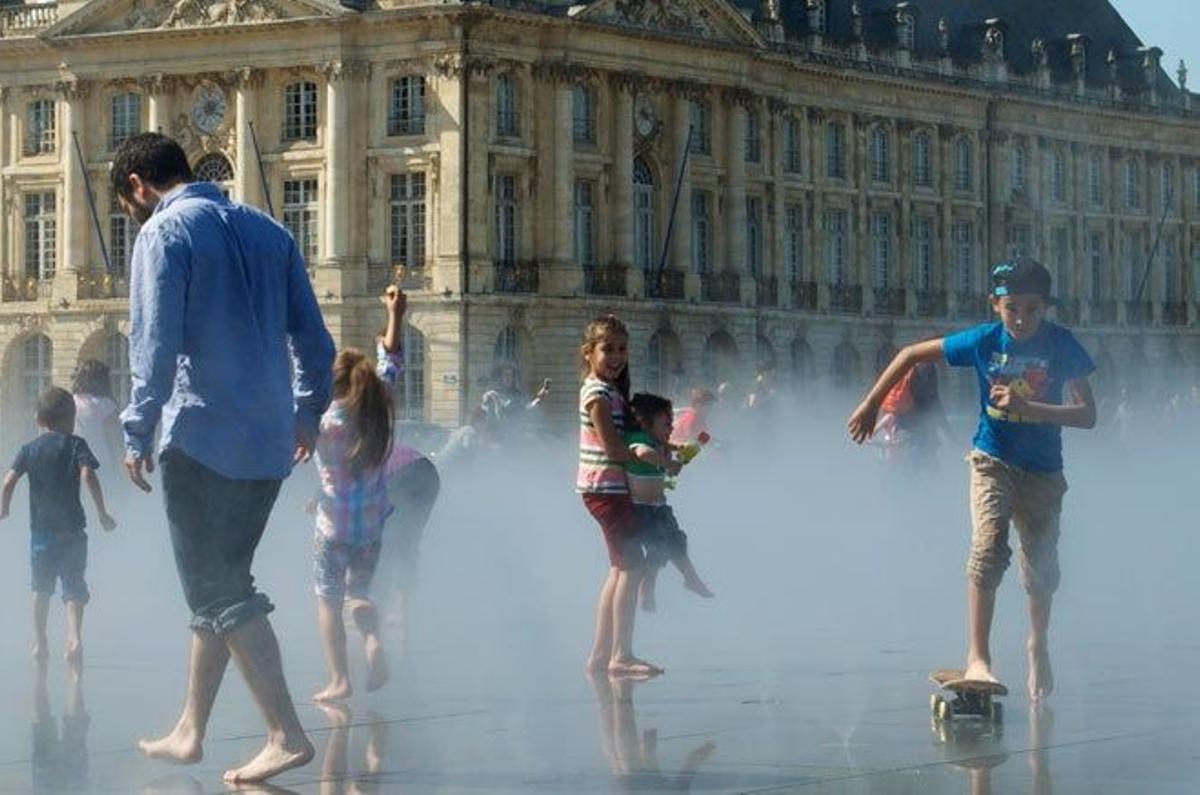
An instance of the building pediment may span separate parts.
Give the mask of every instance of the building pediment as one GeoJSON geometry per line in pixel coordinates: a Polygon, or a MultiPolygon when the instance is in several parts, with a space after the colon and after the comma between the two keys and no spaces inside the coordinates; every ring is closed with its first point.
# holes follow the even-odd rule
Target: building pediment
{"type": "Polygon", "coordinates": [[[305,19],[336,18],[352,12],[329,0],[92,0],[41,33],[41,38],[48,38],[141,31],[223,27],[237,25],[249,25],[305,19]]]}
{"type": "Polygon", "coordinates": [[[725,0],[598,0],[576,15],[578,20],[683,36],[743,46],[762,47],[765,43],[758,31],[743,15],[725,0]]]}

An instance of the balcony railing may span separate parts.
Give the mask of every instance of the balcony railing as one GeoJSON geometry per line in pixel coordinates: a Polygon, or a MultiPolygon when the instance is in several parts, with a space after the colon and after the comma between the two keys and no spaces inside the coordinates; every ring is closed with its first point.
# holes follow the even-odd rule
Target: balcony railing
{"type": "Polygon", "coordinates": [[[58,19],[58,9],[57,4],[40,4],[20,5],[10,8],[0,9],[0,38],[27,35],[56,23],[58,19]]]}
{"type": "Polygon", "coordinates": [[[1117,324],[1118,314],[1117,301],[1110,299],[1093,300],[1090,305],[1090,323],[1098,325],[1113,325],[1117,324]]]}
{"type": "Polygon", "coordinates": [[[1144,301],[1126,301],[1126,324],[1133,326],[1149,325],[1152,321],[1153,317],[1152,306],[1150,302],[1144,301]]]}
{"type": "Polygon", "coordinates": [[[428,290],[432,288],[432,277],[427,268],[423,267],[409,267],[402,265],[385,265],[371,262],[368,266],[367,281],[368,292],[375,293],[380,292],[390,285],[397,285],[406,291],[428,290]]]}
{"type": "Polygon", "coordinates": [[[521,294],[537,293],[539,289],[539,266],[537,261],[526,261],[513,263],[495,263],[495,291],[500,293],[521,294]]]}
{"type": "Polygon", "coordinates": [[[701,274],[702,297],[706,302],[735,303],[740,302],[740,274],[733,271],[721,271],[723,272],[707,273],[701,274]]]}
{"type": "MultiPolygon", "coordinates": [[[[40,283],[36,277],[10,276],[5,276],[0,287],[0,298],[5,302],[36,301],[40,296],[40,283]]],[[[47,288],[49,291],[49,282],[46,282],[47,288]]]]}
{"type": "Polygon", "coordinates": [[[1162,321],[1164,325],[1177,326],[1182,326],[1187,325],[1189,321],[1188,314],[1188,305],[1184,302],[1168,302],[1163,304],[1163,308],[1162,321]]]}
{"type": "Polygon", "coordinates": [[[79,299],[87,300],[102,299],[125,298],[129,297],[129,288],[128,281],[124,274],[114,274],[99,270],[80,271],[76,274],[77,282],[77,294],[79,299]]]}
{"type": "Polygon", "coordinates": [[[645,294],[648,299],[659,300],[685,300],[685,276],[683,272],[671,269],[665,269],[660,271],[646,270],[644,277],[644,284],[645,294]]]}
{"type": "Polygon", "coordinates": [[[878,315],[898,317],[904,315],[906,310],[906,291],[902,288],[884,287],[886,288],[874,288],[874,312],[878,315]]]}
{"type": "Polygon", "coordinates": [[[935,290],[916,292],[917,309],[917,314],[922,317],[944,317],[947,313],[947,295],[945,291],[935,290]]]}
{"type": "Polygon", "coordinates": [[[853,314],[858,314],[862,312],[863,304],[863,289],[861,285],[834,284],[830,289],[830,309],[834,312],[853,314]]]}
{"type": "Polygon", "coordinates": [[[796,309],[812,311],[817,309],[818,301],[818,288],[816,282],[798,281],[792,282],[792,306],[796,309]]]}
{"type": "Polygon", "coordinates": [[[1060,299],[1059,303],[1055,306],[1055,316],[1058,322],[1065,325],[1079,325],[1081,316],[1080,309],[1080,302],[1076,299],[1060,299]]]}
{"type": "Polygon", "coordinates": [[[584,278],[585,292],[590,295],[599,296],[626,297],[627,293],[627,272],[625,267],[617,264],[588,267],[584,269],[584,278]]]}
{"type": "Polygon", "coordinates": [[[768,276],[766,277],[759,277],[756,283],[756,304],[761,307],[774,307],[778,306],[778,279],[774,276],[768,276]]]}
{"type": "Polygon", "coordinates": [[[984,320],[990,317],[991,311],[990,303],[987,296],[970,293],[958,293],[957,298],[957,309],[956,314],[959,319],[984,320]]]}

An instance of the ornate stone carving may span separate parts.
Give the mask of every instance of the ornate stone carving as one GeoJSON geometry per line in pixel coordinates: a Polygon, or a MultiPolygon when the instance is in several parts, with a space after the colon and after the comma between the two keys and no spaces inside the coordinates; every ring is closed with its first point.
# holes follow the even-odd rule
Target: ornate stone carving
{"type": "Polygon", "coordinates": [[[138,78],[137,83],[141,90],[147,94],[153,96],[163,95],[171,92],[175,81],[173,77],[157,73],[158,74],[149,75],[138,78]]]}
{"type": "Polygon", "coordinates": [[[370,76],[372,66],[366,61],[329,61],[320,65],[318,69],[329,82],[359,82],[367,80],[370,76]]]}
{"type": "Polygon", "coordinates": [[[55,91],[65,100],[69,101],[84,100],[89,96],[90,88],[87,84],[74,78],[71,78],[55,82],[54,87],[55,91]]]}
{"type": "MultiPolygon", "coordinates": [[[[1185,61],[1181,59],[1177,71],[1177,78],[1179,89],[1183,92],[1187,92],[1187,87],[1188,69],[1185,61]]],[[[0,99],[3,99],[3,89],[0,89],[0,99]]]]}
{"type": "Polygon", "coordinates": [[[1031,53],[1034,60],[1035,64],[1040,70],[1048,67],[1048,54],[1046,45],[1043,39],[1039,37],[1035,37],[1031,43],[1031,53]]]}
{"type": "Polygon", "coordinates": [[[125,19],[125,28],[133,30],[142,29],[203,27],[273,21],[281,19],[286,15],[283,9],[275,0],[136,0],[132,9],[125,19]]]}
{"type": "Polygon", "coordinates": [[[725,101],[732,105],[739,104],[749,110],[755,109],[758,103],[758,99],[753,92],[747,89],[739,87],[727,87],[722,90],[722,95],[725,101]]]}
{"type": "Polygon", "coordinates": [[[1004,33],[1002,24],[999,19],[990,19],[985,22],[987,28],[984,37],[983,52],[984,56],[996,60],[1004,60],[1004,33]]]}
{"type": "Polygon", "coordinates": [[[594,17],[598,21],[612,22],[621,25],[653,29],[677,34],[681,33],[713,38],[726,38],[710,17],[710,11],[706,8],[676,0],[616,0],[594,17]]]}
{"type": "Polygon", "coordinates": [[[264,70],[247,67],[243,67],[233,71],[231,75],[230,82],[237,87],[241,88],[256,89],[261,87],[265,83],[266,75],[264,70]]]}

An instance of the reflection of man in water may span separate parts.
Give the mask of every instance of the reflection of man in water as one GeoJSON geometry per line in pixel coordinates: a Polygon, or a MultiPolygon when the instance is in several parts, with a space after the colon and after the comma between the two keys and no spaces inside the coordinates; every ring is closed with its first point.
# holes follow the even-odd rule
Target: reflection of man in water
{"type": "Polygon", "coordinates": [[[88,769],[87,736],[91,720],[85,708],[82,686],[82,667],[78,664],[67,664],[67,695],[60,733],[50,709],[46,662],[40,662],[37,667],[34,695],[34,721],[32,727],[32,783],[35,792],[83,791],[87,789],[88,769]]]}

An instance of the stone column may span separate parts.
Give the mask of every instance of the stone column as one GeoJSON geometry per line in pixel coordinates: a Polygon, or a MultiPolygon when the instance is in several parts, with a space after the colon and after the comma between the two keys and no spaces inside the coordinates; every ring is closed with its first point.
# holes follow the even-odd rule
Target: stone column
{"type": "Polygon", "coordinates": [[[744,274],[746,270],[745,218],[746,208],[746,190],[745,137],[746,113],[744,104],[751,99],[741,94],[727,94],[725,98],[727,109],[727,125],[725,161],[726,179],[726,192],[724,206],[724,217],[726,230],[724,263],[716,271],[727,270],[744,274]]]}
{"type": "Polygon", "coordinates": [[[336,265],[349,257],[350,222],[349,185],[349,162],[350,74],[353,65],[341,62],[326,63],[323,70],[327,78],[326,87],[325,119],[323,127],[325,158],[324,211],[322,258],[323,264],[336,265]]]}
{"type": "Polygon", "coordinates": [[[76,135],[85,153],[87,144],[85,106],[88,93],[87,86],[77,81],[72,80],[57,84],[58,94],[63,101],[62,126],[58,141],[63,185],[61,227],[54,290],[55,299],[73,301],[78,297],[78,273],[88,269],[90,231],[88,217],[89,211],[83,169],[86,164],[81,162],[75,146],[76,135]]]}
{"type": "Polygon", "coordinates": [[[169,97],[171,85],[171,79],[161,74],[157,74],[141,79],[140,84],[147,97],[147,131],[169,133],[170,129],[170,120],[169,97]]]}
{"type": "Polygon", "coordinates": [[[627,268],[629,275],[628,284],[631,295],[643,295],[644,273],[632,267],[634,250],[633,211],[633,94],[636,77],[618,74],[612,86],[614,114],[613,137],[611,149],[613,155],[611,205],[615,243],[614,260],[617,265],[627,268]]]}
{"type": "MultiPolygon", "coordinates": [[[[687,149],[691,122],[690,105],[691,99],[683,91],[673,98],[671,123],[674,147],[674,166],[671,176],[678,177],[682,168],[682,178],[678,182],[678,201],[674,217],[671,264],[677,270],[686,274],[691,271],[692,249],[691,240],[692,222],[691,182],[690,177],[691,165],[687,149]],[[685,158],[688,162],[685,168],[685,158]]],[[[669,187],[668,202],[674,197],[675,185],[671,183],[669,187]]]]}
{"type": "Polygon", "coordinates": [[[784,103],[774,100],[769,105],[771,140],[771,163],[774,180],[774,189],[770,204],[771,226],[771,246],[766,258],[764,274],[776,276],[778,307],[791,306],[791,284],[786,269],[786,255],[785,236],[787,193],[784,161],[786,108],[784,103]]]}
{"type": "MultiPolygon", "coordinates": [[[[0,299],[1,301],[6,277],[16,272],[16,263],[11,257],[8,249],[9,231],[12,222],[8,210],[11,200],[6,191],[4,180],[0,179],[0,299]]],[[[7,86],[0,85],[0,173],[9,163],[9,154],[8,98],[9,90],[7,86]]]]}
{"type": "Polygon", "coordinates": [[[236,94],[236,160],[234,184],[234,194],[237,201],[267,209],[262,189],[262,175],[254,145],[250,126],[256,122],[258,117],[258,92],[265,77],[261,70],[242,68],[235,74],[236,94]]]}
{"type": "Polygon", "coordinates": [[[870,179],[867,154],[867,134],[869,125],[866,118],[854,113],[847,131],[847,158],[850,165],[848,174],[856,187],[855,211],[849,221],[853,234],[852,256],[848,284],[861,284],[863,296],[863,313],[873,314],[875,282],[871,264],[871,246],[869,210],[867,200],[867,189],[870,179]]]}
{"type": "Polygon", "coordinates": [[[810,153],[810,179],[813,185],[810,206],[806,208],[806,220],[811,221],[805,225],[803,244],[807,251],[807,259],[811,279],[817,286],[817,307],[825,312],[830,306],[830,283],[828,266],[823,246],[828,237],[824,228],[825,214],[825,192],[828,187],[825,145],[826,137],[825,116],[820,110],[809,108],[806,144],[810,153]]]}

